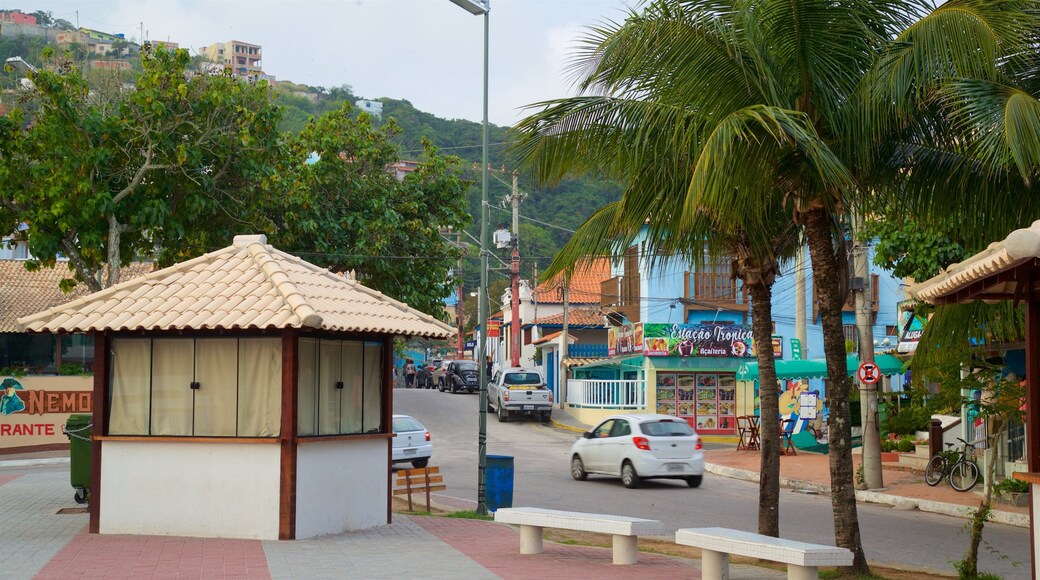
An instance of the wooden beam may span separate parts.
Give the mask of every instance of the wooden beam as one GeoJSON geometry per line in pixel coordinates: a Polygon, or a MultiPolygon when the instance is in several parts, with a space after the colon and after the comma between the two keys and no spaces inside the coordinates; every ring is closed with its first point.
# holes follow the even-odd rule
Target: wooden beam
{"type": "MultiPolygon", "coordinates": [[[[92,397],[92,435],[104,436],[108,433],[108,418],[106,404],[108,399],[110,370],[109,341],[106,333],[96,333],[94,339],[94,381],[92,397]]],[[[103,441],[99,438],[93,438],[91,444],[91,486],[88,510],[89,516],[88,533],[99,533],[100,525],[100,505],[102,498],[101,478],[102,470],[102,449],[103,441]]]]}
{"type": "MultiPolygon", "coordinates": [[[[393,336],[385,335],[382,341],[383,372],[382,377],[383,383],[381,407],[382,417],[381,432],[392,435],[393,393],[393,361],[394,357],[393,336]]],[[[385,464],[387,471],[387,513],[386,522],[389,526],[392,522],[392,490],[393,484],[392,479],[393,473],[389,466],[392,462],[392,451],[393,445],[392,438],[387,438],[387,460],[385,464]]]]}
{"type": "Polygon", "coordinates": [[[950,293],[933,299],[933,303],[939,305],[969,302],[975,300],[1004,300],[1013,298],[1013,292],[989,292],[992,288],[1000,284],[1012,282],[1016,283],[1028,282],[1033,271],[1040,267],[1040,260],[1032,259],[1014,267],[977,280],[950,293]]]}
{"type": "Polygon", "coordinates": [[[296,329],[288,328],[282,332],[282,359],[280,445],[279,540],[295,540],[296,516],[297,469],[298,399],[298,333],[296,329]]]}
{"type": "MultiPolygon", "coordinates": [[[[1035,473],[1040,471],[1040,301],[1030,298],[1026,303],[1026,417],[1025,432],[1028,472],[1035,473]]],[[[1037,531],[1032,517],[1030,517],[1030,535],[1032,540],[1030,544],[1032,577],[1036,577],[1037,572],[1035,547],[1037,531]]],[[[1029,494],[1030,514],[1034,513],[1033,508],[1034,494],[1029,494]]]]}

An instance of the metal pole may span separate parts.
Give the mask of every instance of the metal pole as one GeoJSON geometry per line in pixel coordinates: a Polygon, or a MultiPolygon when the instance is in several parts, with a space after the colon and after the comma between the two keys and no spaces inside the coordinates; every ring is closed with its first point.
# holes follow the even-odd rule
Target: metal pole
{"type": "Polygon", "coordinates": [[[487,422],[488,378],[486,359],[486,348],[488,317],[488,231],[487,227],[488,215],[488,183],[489,179],[488,164],[488,147],[489,143],[488,124],[489,20],[490,0],[484,0],[484,7],[483,119],[482,126],[482,194],[480,210],[481,216],[481,238],[480,242],[481,256],[481,276],[479,296],[479,320],[482,332],[478,344],[479,390],[478,413],[478,484],[477,513],[483,515],[488,513],[486,498],[487,436],[487,422]]]}
{"type": "MultiPolygon", "coordinates": [[[[858,289],[854,290],[857,329],[859,340],[859,356],[861,364],[874,362],[872,307],[872,295],[868,259],[868,246],[862,238],[862,216],[858,214],[853,216],[854,226],[853,258],[856,278],[860,281],[858,289]]],[[[864,480],[867,489],[878,489],[883,487],[883,476],[880,453],[879,427],[877,423],[877,384],[867,384],[858,380],[860,393],[862,436],[862,461],[864,480]]]]}
{"type": "Polygon", "coordinates": [[[512,180],[512,194],[511,192],[513,246],[511,260],[511,333],[510,343],[511,366],[520,367],[521,348],[520,343],[520,289],[519,285],[520,275],[519,269],[520,265],[518,221],[518,210],[520,198],[518,191],[518,174],[513,171],[512,180]]]}

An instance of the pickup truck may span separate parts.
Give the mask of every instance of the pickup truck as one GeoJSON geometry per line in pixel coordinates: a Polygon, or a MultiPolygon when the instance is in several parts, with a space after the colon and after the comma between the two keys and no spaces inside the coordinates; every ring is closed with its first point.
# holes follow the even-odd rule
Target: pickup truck
{"type": "Polygon", "coordinates": [[[539,370],[530,368],[508,367],[497,371],[488,385],[488,412],[497,411],[499,422],[507,422],[512,415],[537,416],[543,422],[550,422],[553,400],[552,393],[547,387],[539,370]]]}

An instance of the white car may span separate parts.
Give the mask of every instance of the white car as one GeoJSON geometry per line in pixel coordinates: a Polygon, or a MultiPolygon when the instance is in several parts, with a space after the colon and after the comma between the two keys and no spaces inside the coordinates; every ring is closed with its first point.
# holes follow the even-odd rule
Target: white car
{"type": "Polygon", "coordinates": [[[392,423],[394,434],[392,452],[392,463],[411,462],[414,467],[419,468],[426,467],[432,454],[432,445],[430,432],[418,421],[411,416],[394,414],[392,418],[392,423]]]}
{"type": "Polygon", "coordinates": [[[674,416],[651,414],[611,416],[576,441],[570,450],[572,478],[584,481],[590,473],[620,477],[626,488],[638,487],[642,479],[657,478],[682,479],[691,487],[698,487],[702,482],[704,466],[702,444],[698,435],[685,420],[674,416]]]}

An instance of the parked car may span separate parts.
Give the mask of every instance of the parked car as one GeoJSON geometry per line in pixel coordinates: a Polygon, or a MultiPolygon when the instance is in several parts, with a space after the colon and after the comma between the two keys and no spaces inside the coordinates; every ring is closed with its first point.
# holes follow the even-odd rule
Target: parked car
{"type": "Polygon", "coordinates": [[[432,453],[432,445],[430,432],[417,420],[411,416],[394,414],[392,418],[392,425],[394,434],[392,450],[392,463],[398,463],[411,462],[414,467],[419,468],[427,466],[432,453]]]}
{"type": "Polygon", "coordinates": [[[507,422],[512,415],[538,416],[543,422],[550,422],[553,400],[552,393],[547,387],[539,370],[531,368],[507,367],[496,372],[488,385],[487,412],[497,411],[499,422],[507,422]]]}
{"type": "Polygon", "coordinates": [[[450,362],[446,369],[444,376],[447,388],[452,394],[461,391],[472,393],[479,390],[479,369],[475,361],[464,360],[450,362]]]}
{"type": "Polygon", "coordinates": [[[590,473],[619,477],[626,488],[638,487],[642,479],[658,478],[683,479],[691,487],[698,487],[702,482],[704,466],[702,444],[695,430],[683,419],[667,415],[646,414],[642,415],[617,415],[609,417],[576,441],[570,450],[572,478],[584,481],[590,473]]]}
{"type": "Polygon", "coordinates": [[[434,384],[432,374],[427,364],[418,364],[416,367],[416,373],[414,385],[415,388],[424,388],[428,389],[433,387],[434,384]]]}
{"type": "Polygon", "coordinates": [[[438,389],[443,392],[447,384],[445,378],[448,365],[453,361],[449,359],[442,359],[434,370],[432,374],[434,384],[438,389]]]}
{"type": "Polygon", "coordinates": [[[429,360],[426,366],[431,372],[431,373],[435,370],[440,366],[444,359],[434,358],[429,360]]]}

